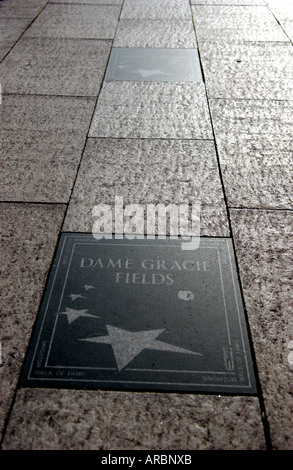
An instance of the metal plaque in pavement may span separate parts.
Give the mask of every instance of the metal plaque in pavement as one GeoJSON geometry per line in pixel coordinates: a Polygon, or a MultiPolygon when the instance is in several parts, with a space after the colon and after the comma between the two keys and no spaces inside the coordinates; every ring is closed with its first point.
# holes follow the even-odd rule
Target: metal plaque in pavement
{"type": "Polygon", "coordinates": [[[202,74],[197,49],[181,49],[139,48],[113,48],[110,57],[105,78],[106,81],[114,80],[133,81],[144,81],[191,82],[202,82],[202,74]]]}
{"type": "Polygon", "coordinates": [[[69,233],[61,236],[23,370],[22,386],[73,388],[198,392],[202,393],[257,394],[248,334],[231,241],[227,238],[201,238],[198,249],[183,251],[179,240],[138,238],[106,239],[97,240],[91,234],[69,233]]]}

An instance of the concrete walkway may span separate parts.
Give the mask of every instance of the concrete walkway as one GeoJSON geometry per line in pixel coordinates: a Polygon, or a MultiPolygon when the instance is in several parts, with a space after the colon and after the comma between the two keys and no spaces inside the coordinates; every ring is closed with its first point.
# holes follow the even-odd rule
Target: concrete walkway
{"type": "Polygon", "coordinates": [[[293,1],[289,0],[4,0],[0,2],[1,54],[1,216],[1,393],[0,425],[2,450],[133,450],[138,449],[151,450],[288,450],[293,448],[293,342],[292,253],[293,71],[293,1]],[[60,232],[92,232],[92,206],[101,203],[112,204],[116,195],[123,195],[125,203],[196,201],[200,197],[202,207],[201,236],[231,237],[234,244],[250,331],[258,383],[258,396],[243,396],[24,388],[17,385],[60,232]],[[159,48],[198,49],[204,82],[105,81],[106,66],[113,48],[159,48]]]}

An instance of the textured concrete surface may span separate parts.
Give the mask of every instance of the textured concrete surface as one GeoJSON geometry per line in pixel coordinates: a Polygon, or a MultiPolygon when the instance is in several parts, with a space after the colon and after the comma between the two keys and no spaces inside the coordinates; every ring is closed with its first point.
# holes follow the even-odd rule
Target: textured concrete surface
{"type": "Polygon", "coordinates": [[[293,128],[291,116],[293,111],[292,102],[287,101],[249,100],[210,100],[210,106],[214,125],[215,135],[221,166],[224,183],[229,206],[239,207],[286,208],[293,209],[293,177],[292,166],[293,128]]]}
{"type": "Polygon", "coordinates": [[[1,280],[1,330],[2,360],[5,367],[0,367],[1,378],[0,383],[0,424],[2,433],[4,422],[12,400],[29,339],[45,284],[66,207],[65,205],[15,204],[0,204],[1,228],[1,263],[2,267],[1,280]]]}
{"type": "Polygon", "coordinates": [[[210,5],[193,5],[192,8],[197,36],[199,42],[206,41],[252,42],[259,41],[289,41],[287,36],[266,6],[238,6],[222,5],[217,7],[210,5]]]}
{"type": "Polygon", "coordinates": [[[155,0],[125,0],[123,6],[121,15],[121,19],[143,19],[147,18],[156,20],[159,19],[190,19],[190,6],[188,0],[161,0],[158,2],[155,0]]]}
{"type": "Polygon", "coordinates": [[[120,11],[120,7],[111,5],[89,5],[86,9],[81,5],[48,4],[38,17],[34,23],[27,32],[25,36],[36,37],[70,38],[105,39],[112,39],[114,36],[120,11]]]}
{"type": "Polygon", "coordinates": [[[0,59],[1,61],[4,57],[10,50],[22,34],[23,32],[30,23],[30,19],[23,18],[17,19],[19,18],[0,18],[0,34],[1,38],[0,53],[0,59]]]}
{"type": "Polygon", "coordinates": [[[88,449],[121,450],[149,449],[154,450],[287,450],[293,448],[292,403],[293,345],[292,300],[292,157],[293,35],[292,0],[2,0],[0,4],[0,25],[2,36],[0,74],[1,94],[1,165],[4,171],[1,186],[1,294],[0,367],[1,381],[0,420],[1,448],[7,450],[84,450],[88,449]],[[19,375],[61,231],[91,231],[91,210],[96,203],[112,203],[116,195],[124,197],[126,203],[201,201],[201,236],[231,237],[234,245],[249,330],[258,385],[256,396],[128,392],[22,388],[19,384],[19,375]],[[204,77],[203,83],[104,82],[105,72],[112,47],[193,48],[197,45],[204,77]]]}
{"type": "Polygon", "coordinates": [[[80,96],[96,96],[101,85],[111,46],[111,42],[106,40],[96,42],[89,39],[39,38],[26,38],[22,37],[0,66],[2,89],[4,93],[34,94],[80,96]]]}
{"type": "Polygon", "coordinates": [[[204,74],[206,82],[207,92],[210,98],[262,99],[279,100],[292,100],[293,94],[293,84],[292,77],[293,67],[292,44],[285,42],[258,42],[241,44],[232,42],[219,41],[215,42],[202,42],[200,46],[200,50],[204,74]]]}
{"type": "Polygon", "coordinates": [[[89,137],[144,138],[212,139],[212,131],[203,83],[178,83],[124,82],[105,82],[101,91],[89,133],[89,137]]]}
{"type": "Polygon", "coordinates": [[[205,4],[212,5],[232,5],[237,6],[241,5],[241,6],[245,5],[252,6],[262,5],[266,5],[266,1],[264,0],[192,0],[190,1],[191,5],[195,4],[196,5],[207,5],[205,4]]]}
{"type": "Polygon", "coordinates": [[[292,450],[293,444],[293,428],[292,417],[293,413],[292,374],[288,358],[289,352],[288,346],[293,336],[293,285],[292,278],[293,246],[292,239],[293,217],[292,211],[231,210],[232,227],[248,315],[261,383],[273,441],[276,448],[292,450]]]}
{"type": "Polygon", "coordinates": [[[2,131],[0,138],[1,146],[3,153],[6,157],[2,166],[0,199],[6,201],[33,202],[68,202],[84,146],[84,138],[89,126],[95,102],[94,98],[83,98],[18,95],[4,96],[0,110],[2,131]]]}
{"type": "Polygon", "coordinates": [[[29,18],[34,19],[39,13],[46,4],[48,0],[26,0],[21,2],[18,0],[13,0],[7,1],[1,1],[0,10],[1,18],[29,18]]]}
{"type": "Polygon", "coordinates": [[[114,5],[122,5],[123,1],[124,0],[62,0],[62,2],[59,0],[51,0],[50,3],[54,3],[73,4],[82,4],[87,3],[85,4],[103,5],[107,4],[114,5]]]}
{"type": "Polygon", "coordinates": [[[55,449],[64,450],[80,449],[85,450],[160,450],[190,449],[195,450],[265,450],[265,445],[261,423],[259,419],[259,406],[256,398],[240,397],[233,398],[212,396],[140,393],[102,392],[54,390],[21,390],[18,394],[5,443],[4,449],[31,450],[55,449]],[[27,433],[24,441],[22,433],[24,427],[27,433]],[[34,415],[38,416],[37,422],[34,415]]]}
{"type": "Polygon", "coordinates": [[[115,195],[122,196],[125,204],[138,203],[144,206],[149,203],[174,203],[178,204],[186,202],[195,203],[201,200],[201,236],[229,236],[229,229],[223,194],[219,176],[214,145],[212,141],[175,140],[111,139],[91,139],[87,143],[82,163],[69,206],[63,231],[91,232],[94,220],[92,216],[92,207],[97,204],[114,204],[115,195]],[[117,167],[114,174],[113,166],[117,167]]]}
{"type": "Polygon", "coordinates": [[[156,20],[155,22],[149,19],[141,20],[126,20],[120,19],[114,42],[114,47],[147,47],[152,48],[156,47],[161,48],[196,48],[196,42],[192,20],[156,20]]]}
{"type": "Polygon", "coordinates": [[[293,20],[292,16],[293,0],[267,0],[267,3],[272,13],[277,19],[281,26],[289,37],[292,42],[293,39],[293,20]]]}

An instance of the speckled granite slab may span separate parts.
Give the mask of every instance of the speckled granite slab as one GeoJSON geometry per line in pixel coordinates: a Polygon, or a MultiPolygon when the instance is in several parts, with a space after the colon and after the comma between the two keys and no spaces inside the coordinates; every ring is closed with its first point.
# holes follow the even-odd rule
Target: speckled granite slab
{"type": "Polygon", "coordinates": [[[148,449],[181,450],[265,450],[266,446],[260,414],[258,398],[252,397],[207,396],[207,395],[163,393],[88,391],[69,390],[21,389],[17,394],[15,403],[10,419],[3,446],[5,450],[119,450],[144,450],[148,449]]]}
{"type": "Polygon", "coordinates": [[[143,47],[152,48],[156,47],[167,48],[196,48],[196,39],[192,19],[188,20],[165,19],[154,21],[150,19],[138,19],[134,20],[124,19],[126,20],[120,19],[115,36],[113,46],[116,47],[143,47]]]}
{"type": "Polygon", "coordinates": [[[293,209],[293,171],[292,167],[293,155],[293,125],[291,117],[293,113],[292,101],[248,100],[215,100],[211,99],[210,104],[212,117],[214,125],[215,135],[228,203],[229,207],[245,207],[287,209],[293,209]]]}
{"type": "Polygon", "coordinates": [[[1,280],[1,324],[0,337],[1,345],[0,390],[0,428],[2,432],[18,381],[21,367],[26,351],[33,326],[52,259],[60,228],[66,207],[65,205],[35,204],[26,204],[0,203],[1,226],[1,263],[2,267],[1,280]]]}
{"type": "Polygon", "coordinates": [[[240,274],[256,357],[257,365],[274,449],[286,449],[291,450],[293,446],[293,431],[292,366],[290,358],[293,336],[293,308],[292,283],[293,246],[292,239],[293,215],[292,211],[238,210],[230,210],[237,257],[239,264],[240,274]]]}
{"type": "Polygon", "coordinates": [[[67,97],[24,95],[4,95],[0,109],[1,127],[0,146],[6,157],[1,164],[2,168],[0,179],[0,199],[4,201],[35,202],[68,202],[77,169],[81,158],[85,137],[87,133],[95,103],[94,98],[67,97]]]}
{"type": "Polygon", "coordinates": [[[196,33],[199,42],[204,41],[220,41],[222,40],[232,42],[279,41],[289,41],[289,39],[267,6],[227,5],[193,5],[192,10],[195,23],[196,33]]]}
{"type": "Polygon", "coordinates": [[[87,143],[62,231],[73,232],[87,232],[91,233],[93,224],[92,209],[97,204],[105,204],[114,205],[115,196],[121,196],[125,204],[137,203],[144,206],[149,203],[156,204],[168,204],[195,203],[200,202],[201,208],[200,236],[230,236],[226,207],[217,162],[214,143],[210,141],[163,139],[102,139],[90,138],[87,143]]]}
{"type": "Polygon", "coordinates": [[[0,67],[2,89],[2,93],[8,93],[77,96],[97,96],[102,82],[111,48],[110,40],[73,39],[65,38],[26,38],[22,37],[15,46],[0,67]]]}
{"type": "Polygon", "coordinates": [[[119,5],[93,5],[89,4],[85,7],[79,4],[66,5],[62,4],[50,4],[49,2],[26,33],[26,37],[40,37],[65,38],[111,39],[114,37],[120,11],[119,5]]]}
{"type": "Polygon", "coordinates": [[[199,139],[212,139],[213,137],[204,84],[199,82],[192,83],[142,82],[104,82],[98,101],[89,133],[89,137],[156,138],[199,139]]]}
{"type": "Polygon", "coordinates": [[[292,45],[288,42],[254,42],[242,44],[224,41],[218,41],[212,42],[202,41],[200,47],[200,52],[208,95],[210,98],[245,99],[293,100],[293,64],[292,45]]]}
{"type": "Polygon", "coordinates": [[[159,19],[189,19],[191,15],[190,6],[188,0],[160,0],[159,2],[156,0],[125,0],[123,6],[121,14],[121,19],[142,19],[147,18],[156,20],[159,19]]]}

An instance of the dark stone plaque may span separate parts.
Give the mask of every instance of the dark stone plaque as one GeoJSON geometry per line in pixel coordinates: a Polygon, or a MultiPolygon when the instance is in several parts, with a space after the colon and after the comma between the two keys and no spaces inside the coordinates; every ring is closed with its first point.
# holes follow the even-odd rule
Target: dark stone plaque
{"type": "Polygon", "coordinates": [[[141,81],[194,82],[202,82],[202,77],[198,53],[196,49],[166,49],[134,48],[113,48],[111,52],[110,58],[106,73],[105,80],[141,81]]]}
{"type": "Polygon", "coordinates": [[[201,238],[198,249],[183,251],[180,240],[162,239],[107,239],[97,240],[90,234],[62,234],[39,313],[22,375],[22,386],[46,386],[102,389],[208,392],[240,394],[256,394],[256,389],[251,354],[232,247],[231,239],[201,238]]]}

